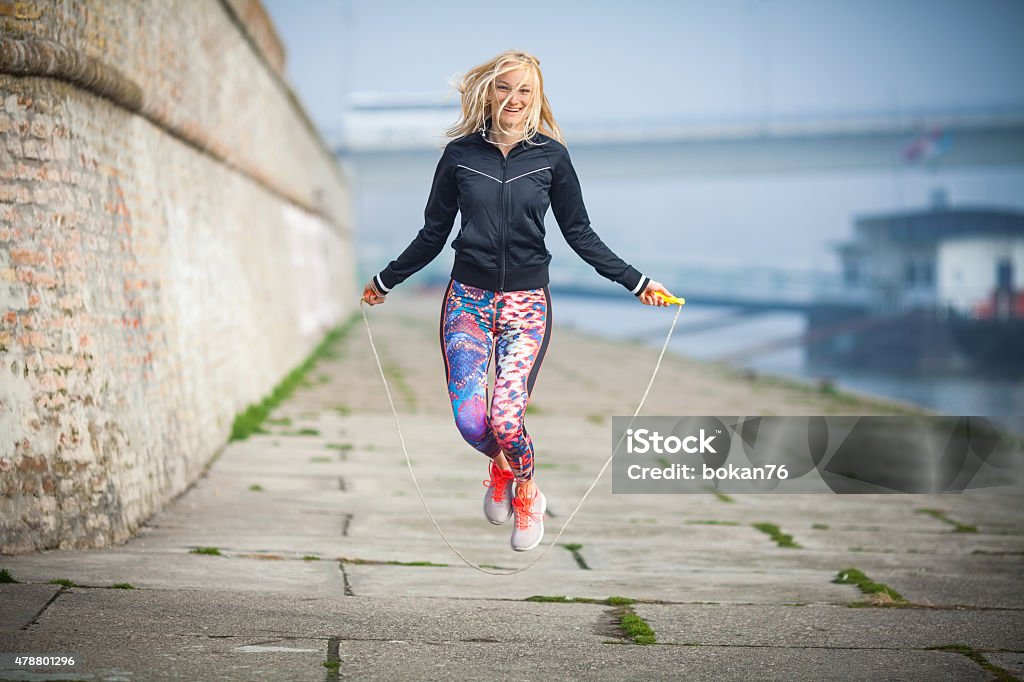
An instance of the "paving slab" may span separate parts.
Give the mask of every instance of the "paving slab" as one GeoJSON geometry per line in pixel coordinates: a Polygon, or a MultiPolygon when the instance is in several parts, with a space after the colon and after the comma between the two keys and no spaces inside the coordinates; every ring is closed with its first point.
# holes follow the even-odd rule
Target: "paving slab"
{"type": "Polygon", "coordinates": [[[898,570],[875,570],[868,573],[873,579],[890,586],[912,602],[925,605],[968,606],[987,608],[1024,609],[1024,578],[1018,566],[1010,567],[1002,574],[995,574],[991,570],[975,572],[949,570],[944,567],[936,570],[920,569],[916,571],[898,570]]]}
{"type": "MultiPolygon", "coordinates": [[[[350,640],[464,641],[490,640],[511,643],[600,643],[608,639],[609,606],[590,604],[554,604],[517,601],[391,597],[380,598],[299,596],[253,590],[245,591],[186,590],[129,590],[65,588],[30,628],[17,636],[32,636],[43,648],[79,642],[86,649],[101,644],[105,635],[132,634],[186,634],[193,632],[208,637],[290,637],[339,638],[350,640]]],[[[0,596],[21,591],[25,586],[3,586],[0,596]]]]}
{"type": "Polygon", "coordinates": [[[105,638],[92,654],[82,656],[78,672],[30,676],[19,670],[0,670],[0,679],[23,680],[254,680],[350,679],[355,680],[435,680],[470,679],[521,680],[554,679],[585,680],[745,680],[752,679],[825,680],[886,680],[931,679],[986,680],[992,676],[963,656],[950,652],[861,649],[638,646],[570,644],[566,645],[532,644],[530,665],[523,664],[521,649],[501,642],[340,641],[338,675],[334,675],[323,668],[328,642],[317,639],[208,637],[161,635],[156,639],[144,636],[119,635],[105,638]]]}
{"type": "Polygon", "coordinates": [[[1001,668],[1017,678],[1024,678],[1024,652],[1018,651],[1013,652],[985,652],[983,654],[988,662],[1001,668]]]}
{"type": "Polygon", "coordinates": [[[528,664],[523,662],[521,650],[496,644],[457,643],[440,645],[415,642],[343,642],[340,648],[342,678],[348,679],[388,680],[395,679],[440,680],[453,679],[537,680],[542,679],[593,680],[739,680],[762,679],[808,680],[882,680],[933,679],[986,680],[991,678],[984,670],[961,655],[946,652],[858,649],[643,646],[603,645],[533,646],[528,664]]]}
{"type": "Polygon", "coordinates": [[[36,614],[40,612],[60,590],[61,586],[53,585],[34,584],[16,585],[0,585],[3,607],[0,611],[0,630],[8,630],[17,629],[29,623],[36,614]]]}
{"type": "Polygon", "coordinates": [[[101,680],[107,682],[227,680],[279,680],[284,682],[326,679],[327,642],[323,640],[300,638],[209,636],[199,634],[151,633],[141,634],[123,633],[91,634],[83,631],[42,651],[37,639],[20,632],[15,638],[0,634],[0,647],[5,651],[26,651],[55,654],[76,650],[74,666],[39,668],[0,666],[0,680],[36,681],[101,680]]]}
{"type": "Polygon", "coordinates": [[[1024,647],[1024,611],[992,611],[979,618],[976,611],[969,610],[890,608],[855,608],[821,605],[787,606],[770,605],[638,604],[634,608],[652,627],[659,643],[711,646],[784,647],[797,643],[805,647],[843,648],[883,648],[922,649],[955,643],[982,649],[1018,649],[1024,647]]]}
{"type": "MultiPolygon", "coordinates": [[[[807,549],[825,549],[848,551],[931,554],[936,555],[1009,554],[1016,553],[1019,558],[1024,557],[1024,536],[1016,536],[981,533],[956,533],[944,531],[913,531],[909,529],[899,528],[871,531],[830,528],[828,532],[797,531],[800,543],[807,549]]],[[[947,557],[935,557],[943,561],[947,557]]]]}
{"type": "Polygon", "coordinates": [[[624,572],[545,569],[541,572],[504,576],[499,579],[469,570],[445,568],[421,567],[414,571],[397,566],[374,566],[345,567],[354,594],[366,596],[385,596],[401,589],[406,594],[425,596],[522,599],[536,595],[580,597],[602,599],[612,596],[681,602],[784,603],[822,603],[845,604],[856,594],[847,586],[831,584],[831,574],[798,571],[762,573],[736,569],[705,571],[624,572]]]}
{"type": "Polygon", "coordinates": [[[68,579],[77,584],[93,587],[109,587],[116,583],[128,583],[135,587],[148,589],[171,588],[190,590],[211,590],[251,589],[255,586],[268,593],[281,592],[303,595],[340,595],[344,593],[344,580],[335,562],[321,561],[281,560],[159,552],[146,553],[138,552],[125,553],[114,549],[81,551],[52,551],[3,559],[16,579],[23,582],[46,583],[53,579],[68,579]]]}

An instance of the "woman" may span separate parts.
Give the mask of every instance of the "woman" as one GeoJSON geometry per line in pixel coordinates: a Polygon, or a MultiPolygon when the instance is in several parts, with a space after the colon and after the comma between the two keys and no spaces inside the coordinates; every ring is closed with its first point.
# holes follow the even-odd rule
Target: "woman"
{"type": "Polygon", "coordinates": [[[534,445],[525,428],[523,416],[548,344],[551,326],[548,267],[551,257],[544,244],[544,215],[550,205],[562,233],[575,252],[603,276],[626,287],[646,305],[665,306],[669,291],[616,256],[591,228],[576,175],[544,91],[538,59],[522,51],[507,51],[467,72],[459,84],[463,115],[447,133],[451,137],[437,166],[425,211],[425,225],[401,255],[367,282],[362,298],[371,305],[382,303],[393,288],[434,259],[442,249],[458,212],[462,215],[460,231],[451,245],[456,252],[452,276],[442,303],[440,335],[455,422],[465,441],[490,458],[483,513],[491,523],[500,524],[515,516],[510,545],[517,551],[533,550],[541,541],[546,500],[533,479],[534,445]],[[496,362],[494,398],[488,405],[488,370],[492,351],[496,362]]]}

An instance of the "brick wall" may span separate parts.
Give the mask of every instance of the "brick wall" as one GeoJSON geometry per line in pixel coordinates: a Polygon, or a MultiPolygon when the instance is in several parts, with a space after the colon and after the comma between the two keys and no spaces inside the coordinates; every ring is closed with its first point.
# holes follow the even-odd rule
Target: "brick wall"
{"type": "Polygon", "coordinates": [[[317,344],[324,331],[352,313],[356,299],[345,180],[280,75],[284,55],[263,53],[281,47],[257,2],[119,1],[32,2],[0,0],[0,550],[4,553],[116,544],[191,482],[226,441],[235,414],[262,397],[317,344]]]}

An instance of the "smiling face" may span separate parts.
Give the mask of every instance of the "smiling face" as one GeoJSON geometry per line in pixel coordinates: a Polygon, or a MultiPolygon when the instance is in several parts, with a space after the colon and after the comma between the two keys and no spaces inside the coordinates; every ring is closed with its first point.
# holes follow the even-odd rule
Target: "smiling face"
{"type": "Polygon", "coordinates": [[[500,127],[507,130],[520,130],[525,120],[527,111],[532,101],[535,88],[529,70],[525,68],[519,68],[514,70],[499,74],[496,78],[491,89],[489,101],[489,113],[493,120],[500,121],[500,127]],[[500,116],[496,119],[495,116],[499,107],[501,107],[500,116]]]}

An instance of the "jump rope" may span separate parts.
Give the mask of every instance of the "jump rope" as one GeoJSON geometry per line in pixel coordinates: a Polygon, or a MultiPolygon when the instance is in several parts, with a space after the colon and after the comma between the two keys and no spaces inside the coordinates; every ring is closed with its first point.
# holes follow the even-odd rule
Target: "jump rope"
{"type": "Polygon", "coordinates": [[[398,415],[374,341],[366,312],[366,301],[360,298],[360,308],[370,344],[385,390],[394,417],[396,429],[409,471],[424,509],[444,543],[468,566],[480,572],[492,575],[512,575],[526,571],[542,560],[561,537],[568,526],[598,483],[609,466],[644,404],[653,385],[685,301],[683,298],[672,297],[656,292],[665,301],[678,307],[659,354],[654,370],[637,408],[621,438],[591,484],[585,492],[572,512],[565,521],[552,541],[528,564],[520,568],[498,571],[482,567],[469,559],[453,546],[431,512],[412,466],[401,429],[398,415]]]}

